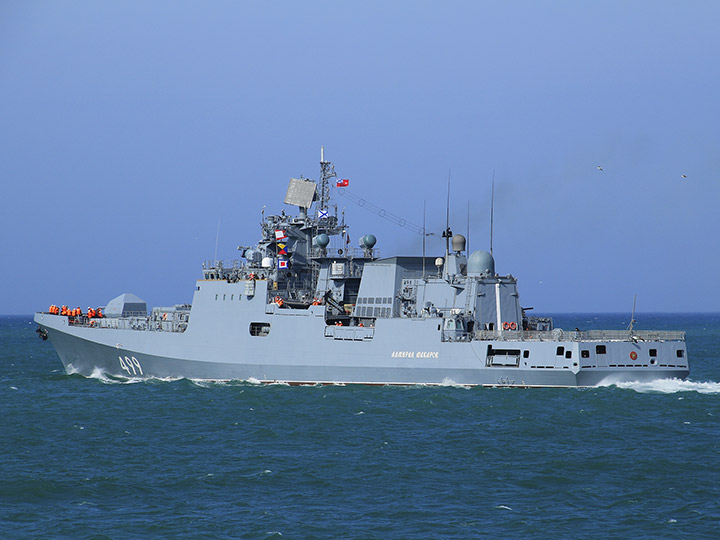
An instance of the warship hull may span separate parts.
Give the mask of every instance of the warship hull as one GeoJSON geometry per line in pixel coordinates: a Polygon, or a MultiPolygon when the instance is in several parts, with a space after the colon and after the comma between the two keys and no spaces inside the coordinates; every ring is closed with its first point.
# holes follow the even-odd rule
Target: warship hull
{"type": "Polygon", "coordinates": [[[684,342],[664,342],[602,341],[606,351],[601,360],[594,354],[586,359],[580,358],[583,350],[595,352],[599,341],[570,341],[496,340],[440,342],[436,321],[413,321],[410,329],[391,320],[379,322],[374,328],[326,327],[319,309],[315,317],[310,310],[300,322],[297,316],[269,314],[266,320],[273,328],[267,336],[255,338],[246,331],[229,331],[224,339],[208,339],[193,334],[192,326],[182,333],[142,330],[86,327],[69,325],[67,317],[42,313],[36,314],[35,320],[53,344],[67,372],[90,376],[102,374],[128,378],[142,378],[214,380],[242,380],[265,383],[311,384],[434,385],[549,387],[581,387],[670,378],[686,378],[690,372],[686,363],[670,363],[684,347],[684,342]],[[504,355],[499,364],[488,351],[521,351],[517,358],[504,355]],[[659,349],[660,360],[650,364],[650,349],[659,349]],[[305,339],[296,339],[296,333],[304,335],[305,339]],[[563,355],[556,354],[561,346],[563,355]]]}
{"type": "MultiPolygon", "coordinates": [[[[550,317],[530,317],[520,303],[516,277],[497,274],[492,250],[468,253],[464,236],[451,233],[447,206],[444,257],[425,257],[426,229],[394,216],[395,223],[423,236],[423,256],[379,258],[374,234],[361,235],[358,248],[352,248],[344,215],[330,199],[334,188],[347,189],[349,181],[338,177],[321,149],[320,180],[291,178],[284,203],[298,208],[298,214],[262,215],[260,240],[251,247],[240,246],[242,261],[205,261],[202,279],[196,281],[192,303],[148,310],[145,302],[129,292],[111,300],[105,307],[86,310],[54,306],[35,315],[40,337],[51,340],[67,370],[89,376],[101,372],[111,376],[257,381],[266,383],[311,384],[461,385],[571,387],[689,376],[684,332],[636,331],[633,318],[627,331],[566,331],[554,328],[550,317]]],[[[339,193],[365,207],[365,199],[339,193]]]]}

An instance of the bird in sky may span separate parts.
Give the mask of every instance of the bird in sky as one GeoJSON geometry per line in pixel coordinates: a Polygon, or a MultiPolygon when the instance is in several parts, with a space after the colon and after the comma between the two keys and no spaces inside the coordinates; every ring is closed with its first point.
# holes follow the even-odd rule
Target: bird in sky
{"type": "Polygon", "coordinates": [[[603,171],[603,170],[602,166],[597,166],[597,168],[599,171],[603,171]]]}
{"type": "Polygon", "coordinates": [[[680,176],[683,178],[687,178],[687,175],[683,174],[680,176]]]}

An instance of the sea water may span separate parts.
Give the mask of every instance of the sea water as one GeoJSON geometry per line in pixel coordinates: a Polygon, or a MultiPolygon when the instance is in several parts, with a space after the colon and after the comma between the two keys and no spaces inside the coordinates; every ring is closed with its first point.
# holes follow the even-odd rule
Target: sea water
{"type": "MultiPolygon", "coordinates": [[[[190,381],[136,381],[66,374],[50,343],[39,340],[30,317],[0,317],[0,538],[247,538],[449,539],[472,538],[719,538],[720,531],[720,314],[636,315],[638,329],[686,329],[691,378],[583,389],[318,386],[305,387],[190,381]]],[[[556,325],[571,329],[626,328],[628,315],[555,315],[556,325]]]]}

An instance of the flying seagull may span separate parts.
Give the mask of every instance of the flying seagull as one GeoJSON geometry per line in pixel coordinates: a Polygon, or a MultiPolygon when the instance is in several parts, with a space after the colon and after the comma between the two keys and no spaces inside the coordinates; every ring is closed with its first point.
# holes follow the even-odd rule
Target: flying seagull
{"type": "Polygon", "coordinates": [[[602,166],[597,166],[597,168],[599,171],[603,171],[603,170],[602,166]]]}
{"type": "Polygon", "coordinates": [[[680,176],[683,178],[687,178],[687,175],[683,174],[680,176]]]}

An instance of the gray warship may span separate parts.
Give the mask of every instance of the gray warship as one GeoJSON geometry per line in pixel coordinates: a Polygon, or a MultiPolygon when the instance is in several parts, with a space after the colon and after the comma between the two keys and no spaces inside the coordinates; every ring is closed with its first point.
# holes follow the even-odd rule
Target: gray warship
{"type": "Polygon", "coordinates": [[[331,198],[347,185],[321,151],[319,180],[291,178],[284,201],[297,211],[262,217],[260,242],[251,247],[242,247],[239,261],[205,261],[191,304],[147,309],[146,302],[131,294],[123,294],[99,309],[36,312],[39,337],[51,340],[67,372],[91,376],[101,374],[131,378],[183,378],[203,380],[242,380],[261,383],[558,387],[588,386],[689,376],[685,332],[628,329],[569,331],[554,327],[551,317],[530,317],[520,303],[516,277],[496,273],[492,254],[482,250],[466,253],[466,238],[447,229],[442,233],[446,247],[441,257],[412,256],[380,257],[373,234],[361,236],[358,248],[348,244],[348,226],[331,198]]]}

